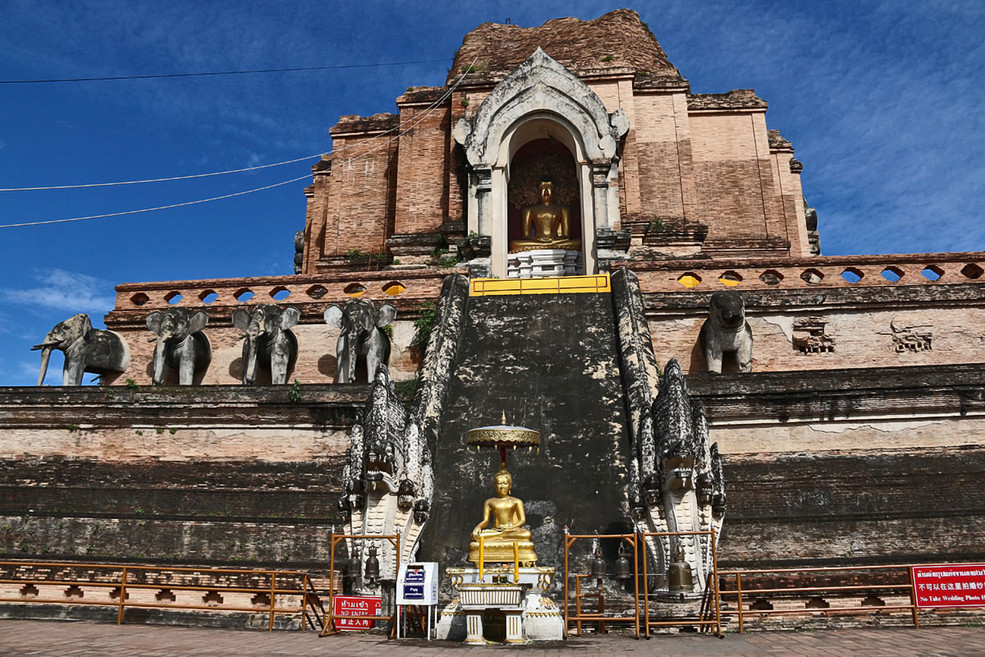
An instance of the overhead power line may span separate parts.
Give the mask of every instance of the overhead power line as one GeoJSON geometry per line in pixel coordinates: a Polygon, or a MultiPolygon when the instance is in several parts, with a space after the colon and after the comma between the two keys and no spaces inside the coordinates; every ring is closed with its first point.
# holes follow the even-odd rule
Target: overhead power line
{"type": "Polygon", "coordinates": [[[72,189],[104,187],[175,181],[252,171],[290,164],[317,157],[321,157],[321,154],[315,154],[289,160],[257,166],[214,172],[150,179],[122,181],[68,185],[58,185],[14,188],[0,188],[0,192],[39,191],[67,189],[72,189]]]}
{"type": "MultiPolygon", "coordinates": [[[[66,185],[31,186],[27,187],[0,188],[0,192],[45,191],[67,189],[75,189],[130,185],[173,181],[200,178],[252,171],[290,164],[317,157],[321,157],[321,153],[263,165],[213,172],[147,179],[66,185]]],[[[408,126],[397,126],[386,131],[379,136],[390,134],[397,132],[402,135],[417,124],[424,120],[454,92],[467,75],[467,71],[475,64],[476,59],[465,71],[453,85],[435,101],[413,122],[408,126]]],[[[345,162],[351,162],[367,156],[381,146],[377,146],[355,158],[348,158],[345,162]]]]}
{"type": "MultiPolygon", "coordinates": [[[[296,178],[244,191],[180,203],[141,209],[52,220],[43,220],[0,225],[0,229],[63,223],[143,213],[188,206],[231,198],[249,194],[296,182],[307,178],[312,174],[306,174],[296,178]]],[[[20,189],[59,189],[75,187],[93,187],[174,180],[232,173],[287,164],[317,157],[313,155],[287,161],[243,169],[176,177],[112,183],[102,183],[74,186],[54,186],[20,189]]],[[[472,68],[470,64],[459,78],[439,99],[435,101],[413,122],[408,127],[396,126],[382,134],[397,132],[397,137],[391,138],[387,143],[412,129],[418,123],[423,120],[446,100],[462,82],[472,68]]],[[[350,163],[366,157],[373,151],[378,150],[379,146],[345,161],[350,163]]],[[[12,188],[0,191],[21,191],[12,188]]]]}
{"type": "Polygon", "coordinates": [[[0,84],[36,84],[105,81],[158,79],[238,75],[329,70],[385,67],[446,62],[446,59],[432,59],[400,62],[388,62],[369,64],[328,65],[324,66],[242,70],[161,74],[106,76],[17,80],[0,80],[0,84]]]}
{"type": "Polygon", "coordinates": [[[69,218],[37,221],[0,225],[0,229],[32,226],[63,223],[143,213],[194,205],[241,196],[296,182],[308,178],[310,174],[276,183],[252,189],[208,198],[149,208],[69,218]]]}

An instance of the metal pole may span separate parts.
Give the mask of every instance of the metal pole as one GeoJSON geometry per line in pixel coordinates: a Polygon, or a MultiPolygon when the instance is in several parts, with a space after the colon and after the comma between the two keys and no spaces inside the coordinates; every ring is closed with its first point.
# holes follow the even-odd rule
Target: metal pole
{"type": "Polygon", "coordinates": [[[304,573],[302,584],[302,588],[303,592],[302,597],[302,608],[301,630],[306,631],[306,621],[308,621],[307,613],[308,601],[308,573],[304,573]]]}
{"type": "Polygon", "coordinates": [[[128,571],[127,567],[124,566],[122,570],[119,603],[118,620],[118,624],[122,624],[124,617],[124,611],[127,594],[126,589],[128,571]]]}
{"type": "Polygon", "coordinates": [[[633,546],[634,554],[633,572],[634,582],[635,623],[636,637],[638,640],[640,636],[639,609],[639,574],[638,545],[638,535],[634,534],[631,541],[633,546]]]}
{"type": "Polygon", "coordinates": [[[916,597],[916,591],[913,574],[913,567],[907,568],[908,574],[910,590],[910,600],[912,607],[912,619],[915,628],[919,628],[918,611],[916,597]]]}
{"type": "Polygon", "coordinates": [[[644,615],[645,635],[648,640],[650,637],[650,626],[648,598],[648,569],[646,536],[646,532],[642,532],[641,535],[643,539],[643,553],[642,557],[643,571],[644,599],[644,615]]]}
{"type": "Polygon", "coordinates": [[[568,601],[569,589],[568,584],[569,572],[569,538],[567,534],[567,527],[565,527],[564,546],[564,637],[567,638],[568,634],[569,610],[568,601]]]}
{"type": "Polygon", "coordinates": [[[272,632],[274,624],[275,608],[276,582],[276,573],[272,570],[270,573],[270,609],[269,626],[268,631],[272,632]]]}
{"type": "Polygon", "coordinates": [[[741,576],[741,572],[736,572],[737,600],[737,606],[739,622],[739,632],[740,634],[744,633],[744,623],[743,610],[742,595],[741,576]]]}
{"type": "Polygon", "coordinates": [[[721,626],[720,592],[717,565],[717,549],[715,533],[712,527],[711,532],[714,586],[713,590],[716,619],[717,637],[723,638],[721,626]]]}

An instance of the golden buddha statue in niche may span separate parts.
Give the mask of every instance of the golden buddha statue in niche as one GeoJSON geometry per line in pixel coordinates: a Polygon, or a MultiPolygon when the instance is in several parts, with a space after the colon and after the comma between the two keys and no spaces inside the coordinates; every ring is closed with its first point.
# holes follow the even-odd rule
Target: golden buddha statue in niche
{"type": "Polygon", "coordinates": [[[509,242],[509,252],[513,253],[517,252],[544,249],[581,250],[581,240],[570,239],[570,216],[568,207],[553,203],[554,193],[554,181],[542,180],[539,185],[540,204],[522,209],[521,238],[509,242]]]}
{"type": "Polygon", "coordinates": [[[471,535],[468,560],[478,565],[480,558],[480,538],[482,542],[483,562],[513,563],[515,555],[522,565],[535,565],[537,558],[529,531],[522,526],[527,522],[522,500],[511,496],[512,477],[503,464],[494,477],[496,497],[487,499],[484,504],[482,521],[476,525],[471,535]],[[517,547],[517,552],[514,556],[514,543],[517,547]]]}

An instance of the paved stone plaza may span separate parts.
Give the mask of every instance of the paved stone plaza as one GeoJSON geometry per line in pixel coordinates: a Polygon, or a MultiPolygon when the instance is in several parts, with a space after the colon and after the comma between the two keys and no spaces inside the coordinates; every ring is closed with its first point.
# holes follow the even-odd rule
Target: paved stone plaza
{"type": "Polygon", "coordinates": [[[287,631],[268,632],[75,622],[22,621],[1,620],[0,625],[0,653],[3,657],[97,655],[104,657],[170,657],[189,654],[196,657],[229,656],[302,657],[306,655],[365,656],[401,653],[402,657],[460,654],[481,655],[516,651],[525,657],[572,654],[590,657],[597,655],[723,656],[794,655],[800,657],[880,655],[930,657],[985,655],[985,627],[942,627],[784,632],[762,632],[726,635],[724,639],[703,635],[661,635],[644,641],[620,635],[573,637],[564,643],[535,645],[510,648],[503,646],[469,647],[459,643],[425,642],[419,639],[393,641],[378,635],[350,634],[321,638],[315,632],[287,631]]]}

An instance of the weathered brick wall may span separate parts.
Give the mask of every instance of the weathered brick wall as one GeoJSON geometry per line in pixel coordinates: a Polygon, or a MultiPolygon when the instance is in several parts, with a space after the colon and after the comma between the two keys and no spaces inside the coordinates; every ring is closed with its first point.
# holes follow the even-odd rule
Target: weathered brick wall
{"type": "Polygon", "coordinates": [[[725,455],[729,509],[719,553],[724,567],[761,568],[793,563],[824,565],[979,560],[983,554],[980,538],[985,530],[985,501],[976,491],[985,471],[985,448],[971,447],[900,450],[858,450],[853,452],[769,455],[725,455]]]}
{"type": "Polygon", "coordinates": [[[342,523],[336,505],[347,438],[345,434],[369,392],[366,386],[305,386],[298,401],[291,398],[288,388],[0,388],[0,554],[6,558],[77,558],[122,561],[246,564],[282,567],[292,564],[321,568],[329,556],[329,533],[342,523]]]}
{"type": "Polygon", "coordinates": [[[447,106],[431,108],[427,105],[401,105],[400,122],[402,127],[398,144],[399,155],[396,168],[396,205],[394,233],[401,234],[437,232],[448,213],[449,180],[450,114],[447,106]]]}
{"type": "Polygon", "coordinates": [[[687,219],[696,220],[692,198],[694,189],[692,144],[683,93],[637,95],[631,107],[636,119],[630,130],[636,151],[636,180],[632,179],[632,165],[624,166],[621,184],[627,187],[626,213],[631,216],[642,212],[646,221],[672,222],[687,219]],[[638,189],[639,205],[632,203],[632,191],[638,189]]]}
{"type": "Polygon", "coordinates": [[[793,153],[788,151],[773,151],[771,157],[774,182],[781,195],[786,238],[791,242],[790,252],[792,256],[807,257],[811,255],[806,225],[804,199],[801,183],[800,169],[792,170],[793,153]]]}
{"type": "Polygon", "coordinates": [[[691,114],[689,119],[696,190],[698,194],[698,220],[709,225],[708,241],[759,238],[786,234],[777,232],[776,204],[779,198],[773,185],[768,144],[762,115],[743,113],[691,114]]]}
{"type": "MultiPolygon", "coordinates": [[[[747,318],[754,335],[753,371],[793,371],[985,362],[985,344],[982,339],[985,316],[985,288],[977,285],[921,285],[917,286],[834,288],[818,289],[810,292],[745,290],[741,292],[747,308],[747,318]],[[806,353],[799,347],[812,331],[820,331],[832,341],[829,352],[806,353]]],[[[708,292],[646,294],[651,335],[658,360],[679,359],[686,374],[700,374],[706,370],[699,337],[701,326],[707,318],[708,292]]]]}
{"type": "Polygon", "coordinates": [[[308,205],[308,222],[305,235],[313,242],[306,247],[305,274],[323,270],[333,256],[337,258],[357,251],[364,254],[385,252],[385,240],[393,231],[396,184],[396,154],[398,146],[396,134],[400,119],[395,115],[381,114],[370,117],[344,117],[330,130],[333,140],[333,151],[330,171],[323,169],[317,173],[308,205]]]}
{"type": "Polygon", "coordinates": [[[985,527],[985,499],[978,490],[985,468],[985,452],[980,437],[985,429],[985,402],[978,365],[945,366],[817,372],[808,377],[798,372],[756,373],[689,380],[689,390],[704,403],[711,427],[711,439],[718,442],[724,459],[729,507],[719,555],[726,567],[764,568],[792,564],[830,565],[980,560],[983,556],[980,538],[985,527]]]}

